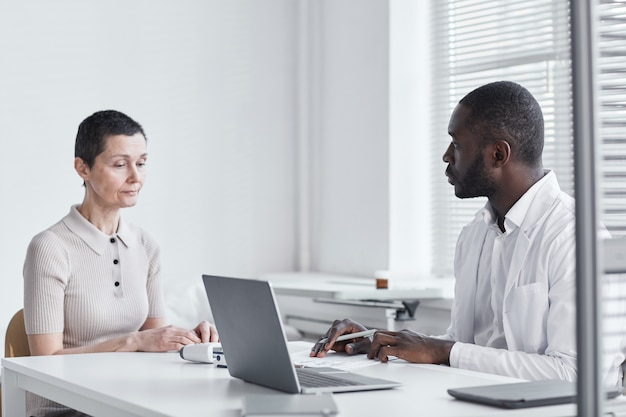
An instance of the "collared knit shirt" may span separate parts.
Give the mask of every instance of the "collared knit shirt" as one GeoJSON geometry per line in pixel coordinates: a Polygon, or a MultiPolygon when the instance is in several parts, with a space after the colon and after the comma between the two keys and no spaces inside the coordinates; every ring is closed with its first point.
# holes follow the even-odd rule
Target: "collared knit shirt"
{"type": "Polygon", "coordinates": [[[31,334],[63,333],[63,348],[71,348],[95,344],[139,330],[147,319],[165,317],[165,307],[161,285],[161,272],[159,247],[154,239],[141,229],[120,219],[117,232],[112,235],[106,235],[85,219],[78,211],[76,205],[71,207],[70,213],[57,223],[34,237],[28,248],[24,266],[24,305],[26,333],[31,334]]]}

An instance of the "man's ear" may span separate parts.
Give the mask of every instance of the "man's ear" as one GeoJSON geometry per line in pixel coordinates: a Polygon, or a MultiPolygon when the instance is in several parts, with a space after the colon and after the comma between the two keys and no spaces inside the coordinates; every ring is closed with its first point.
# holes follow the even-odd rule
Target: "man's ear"
{"type": "Polygon", "coordinates": [[[87,164],[80,157],[76,157],[74,161],[74,167],[79,176],[86,182],[88,179],[90,170],[87,164]]]}
{"type": "Polygon", "coordinates": [[[499,140],[494,143],[493,147],[492,156],[493,154],[494,167],[499,168],[506,164],[510,160],[511,156],[511,149],[510,145],[507,141],[503,140],[499,140]]]}

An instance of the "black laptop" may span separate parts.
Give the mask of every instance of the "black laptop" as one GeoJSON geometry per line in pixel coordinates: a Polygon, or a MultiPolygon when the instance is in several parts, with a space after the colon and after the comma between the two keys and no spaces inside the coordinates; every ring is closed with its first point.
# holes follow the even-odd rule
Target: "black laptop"
{"type": "MultiPolygon", "coordinates": [[[[448,389],[448,393],[456,399],[511,409],[575,403],[577,386],[575,382],[556,380],[544,380],[515,383],[510,383],[472,387],[448,389]]],[[[607,398],[614,398],[621,394],[621,390],[615,389],[607,392],[607,398]]]]}

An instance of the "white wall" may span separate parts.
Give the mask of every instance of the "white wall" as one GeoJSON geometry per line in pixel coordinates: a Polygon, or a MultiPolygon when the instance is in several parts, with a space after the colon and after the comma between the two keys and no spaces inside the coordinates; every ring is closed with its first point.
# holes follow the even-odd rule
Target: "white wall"
{"type": "Polygon", "coordinates": [[[148,137],[149,177],[138,206],[125,211],[125,216],[149,230],[161,242],[167,301],[175,323],[192,326],[191,317],[210,313],[199,282],[202,273],[254,276],[264,273],[304,269],[350,275],[373,276],[374,270],[423,268],[429,264],[419,252],[428,245],[428,203],[409,196],[413,188],[426,185],[428,179],[411,180],[412,175],[427,172],[428,138],[418,135],[426,117],[428,82],[424,70],[424,40],[412,35],[426,33],[428,25],[414,26],[415,20],[427,20],[422,3],[411,0],[187,0],[176,2],[161,0],[57,0],[1,0],[0,5],[0,195],[0,229],[4,238],[0,244],[0,329],[4,329],[12,313],[22,306],[22,264],[30,237],[59,220],[82,196],[81,182],[72,169],[74,136],[79,122],[94,111],[110,107],[126,112],[143,124],[148,137]],[[419,152],[418,167],[402,155],[419,152]]]}
{"type": "Polygon", "coordinates": [[[81,181],[73,171],[73,145],[78,123],[94,111],[110,108],[121,110],[142,123],[148,136],[149,176],[138,206],[125,212],[126,216],[155,235],[161,245],[168,301],[186,300],[176,294],[198,284],[202,273],[254,276],[262,272],[294,270],[295,255],[295,229],[294,134],[296,130],[295,97],[295,31],[296,3],[290,0],[188,0],[177,2],[162,0],[128,1],[127,0],[0,1],[0,217],[0,278],[0,329],[5,329],[12,314],[22,305],[22,264],[30,237],[57,221],[82,199],[81,181]]]}

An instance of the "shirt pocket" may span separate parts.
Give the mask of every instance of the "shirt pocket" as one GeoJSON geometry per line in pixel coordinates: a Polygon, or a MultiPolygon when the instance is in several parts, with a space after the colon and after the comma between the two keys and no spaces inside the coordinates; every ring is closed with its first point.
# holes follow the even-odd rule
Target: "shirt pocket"
{"type": "Polygon", "coordinates": [[[549,307],[548,288],[546,284],[539,282],[534,283],[513,288],[509,295],[509,307],[506,311],[509,323],[515,339],[523,348],[524,352],[544,354],[547,344],[546,328],[549,307]]]}

